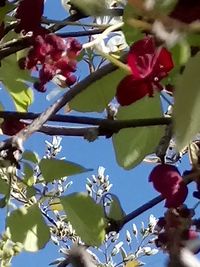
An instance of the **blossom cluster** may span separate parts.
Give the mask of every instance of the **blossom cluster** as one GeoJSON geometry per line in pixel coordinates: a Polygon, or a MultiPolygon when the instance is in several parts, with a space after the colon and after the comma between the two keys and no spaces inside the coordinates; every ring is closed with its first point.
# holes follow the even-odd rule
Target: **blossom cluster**
{"type": "Polygon", "coordinates": [[[39,71],[39,81],[34,84],[35,89],[41,92],[46,92],[45,84],[54,78],[53,77],[59,74],[64,77],[64,84],[67,86],[74,84],[76,80],[76,78],[72,73],[76,71],[76,58],[82,48],[80,43],[75,39],[71,38],[67,40],[62,39],[62,38],[48,32],[48,30],[41,26],[41,19],[44,9],[44,0],[37,0],[33,1],[25,0],[21,0],[16,11],[16,18],[20,21],[15,28],[15,32],[20,32],[24,34],[31,32],[32,34],[32,48],[30,49],[26,58],[21,58],[19,61],[19,66],[23,69],[34,69],[39,71]]]}
{"type": "Polygon", "coordinates": [[[54,76],[60,74],[65,78],[65,82],[66,86],[70,86],[74,84],[76,80],[76,77],[72,73],[76,71],[76,58],[82,48],[80,43],[76,39],[70,38],[68,40],[64,40],[54,34],[48,34],[43,36],[41,35],[36,36],[33,42],[33,47],[29,51],[27,57],[19,60],[19,64],[21,68],[30,69],[34,68],[39,71],[39,82],[34,83],[34,87],[41,92],[46,92],[45,84],[51,80],[52,80],[54,76]]]}

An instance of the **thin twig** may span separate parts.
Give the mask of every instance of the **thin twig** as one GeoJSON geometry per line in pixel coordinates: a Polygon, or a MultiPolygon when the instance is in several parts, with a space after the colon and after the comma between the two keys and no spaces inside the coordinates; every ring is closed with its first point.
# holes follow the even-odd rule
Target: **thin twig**
{"type": "MultiPolygon", "coordinates": [[[[61,38],[74,37],[90,36],[93,35],[100,34],[106,29],[92,29],[94,30],[81,31],[73,32],[57,33],[55,34],[58,36],[63,37],[61,38]]],[[[117,30],[121,30],[120,28],[117,30]]]]}

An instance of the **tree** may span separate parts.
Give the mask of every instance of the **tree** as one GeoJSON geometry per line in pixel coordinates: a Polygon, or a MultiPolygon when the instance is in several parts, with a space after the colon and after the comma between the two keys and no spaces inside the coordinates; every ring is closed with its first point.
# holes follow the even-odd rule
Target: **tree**
{"type": "MultiPolygon", "coordinates": [[[[15,107],[15,112],[6,101],[2,101],[0,114],[2,134],[11,136],[0,143],[1,166],[0,193],[3,195],[0,200],[0,208],[7,208],[5,233],[1,235],[0,248],[1,266],[9,266],[13,257],[23,250],[33,252],[43,248],[50,239],[55,243],[63,242],[69,244],[69,249],[63,251],[67,258],[53,262],[60,267],[70,264],[74,265],[129,266],[139,266],[139,256],[157,254],[157,248],[166,251],[169,255],[168,266],[188,266],[197,263],[194,255],[199,249],[198,235],[199,221],[194,212],[196,208],[187,207],[184,203],[188,194],[188,183],[195,182],[198,190],[193,193],[194,198],[200,199],[199,186],[199,110],[199,75],[200,58],[199,23],[200,5],[199,1],[184,1],[98,0],[80,0],[60,1],[69,14],[65,20],[53,20],[44,16],[44,8],[47,3],[43,0],[31,0],[9,1],[1,0],[0,5],[0,51],[1,69],[0,76],[3,88],[10,96],[15,107]],[[74,162],[59,158],[61,139],[57,136],[74,136],[83,138],[90,142],[95,142],[99,137],[112,138],[117,163],[126,171],[134,168],[143,161],[156,164],[149,175],[149,181],[160,195],[129,214],[125,214],[118,197],[111,192],[111,184],[102,167],[86,183],[86,192],[66,193],[71,184],[65,178],[91,170],[74,162]],[[147,227],[142,227],[140,245],[127,253],[117,235],[127,223],[163,200],[168,211],[158,220],[151,216],[147,227]],[[53,137],[52,143],[47,142],[47,149],[44,156],[38,156],[37,151],[26,150],[26,140],[38,131],[53,137]],[[50,99],[62,91],[62,95],[41,113],[31,113],[28,108],[42,97],[50,99]],[[176,165],[186,152],[189,156],[190,169],[181,174],[176,165]],[[105,260],[97,259],[98,249],[103,243],[105,260]],[[78,65],[84,72],[84,76],[79,82],[76,74],[78,65]],[[122,254],[116,265],[113,261],[113,257],[122,254]],[[78,27],[78,31],[69,31],[69,25],[78,27]],[[80,126],[63,126],[66,123],[80,126]],[[56,85],[56,89],[51,89],[52,84],[56,85]],[[153,242],[154,248],[148,245],[153,242]],[[85,116],[86,111],[91,115],[85,116]]],[[[130,248],[132,236],[127,229],[125,240],[130,248]]],[[[133,235],[137,236],[137,227],[133,224],[133,235]]]]}

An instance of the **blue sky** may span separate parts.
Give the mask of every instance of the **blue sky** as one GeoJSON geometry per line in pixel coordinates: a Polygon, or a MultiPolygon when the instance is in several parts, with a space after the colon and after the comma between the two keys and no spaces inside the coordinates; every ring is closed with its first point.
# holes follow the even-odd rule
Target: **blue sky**
{"type": "MultiPolygon", "coordinates": [[[[64,157],[68,160],[73,161],[86,167],[94,169],[94,172],[87,173],[72,177],[73,185],[69,191],[69,193],[73,191],[85,191],[85,186],[86,178],[91,176],[91,174],[96,173],[99,166],[104,166],[106,169],[106,174],[110,175],[110,180],[113,185],[111,192],[117,195],[121,201],[122,206],[127,214],[152,198],[158,195],[157,194],[148,181],[148,176],[154,165],[143,163],[135,169],[128,171],[126,171],[119,167],[116,162],[111,139],[100,138],[94,142],[90,143],[85,140],[75,137],[67,137],[62,140],[63,149],[59,156],[64,157]]],[[[45,267],[56,258],[62,256],[62,255],[58,253],[58,247],[49,243],[44,249],[36,253],[22,253],[13,260],[13,267],[21,267],[25,266],[32,267],[40,266],[45,267]]],[[[47,0],[45,7],[45,14],[48,18],[57,19],[62,19],[66,17],[66,13],[62,8],[59,1],[51,0],[47,0]]],[[[26,142],[26,148],[37,151],[41,156],[44,152],[45,146],[44,141],[52,138],[36,133],[26,142]]],[[[139,226],[141,225],[141,221],[148,222],[149,215],[153,214],[157,217],[162,216],[164,211],[163,207],[164,203],[161,203],[144,214],[135,219],[134,222],[139,226]]],[[[162,252],[158,255],[143,259],[147,262],[147,266],[156,267],[164,266],[165,258],[162,252]]],[[[45,99],[45,96],[36,94],[35,97],[35,104],[31,107],[31,111],[39,112],[43,111],[48,104],[45,99]]],[[[85,70],[80,68],[79,72],[84,77],[85,70]]],[[[183,160],[182,169],[184,169],[186,165],[186,160],[183,160]]],[[[190,204],[193,198],[189,197],[189,202],[190,204]]],[[[2,219],[4,215],[1,213],[2,219]]]]}

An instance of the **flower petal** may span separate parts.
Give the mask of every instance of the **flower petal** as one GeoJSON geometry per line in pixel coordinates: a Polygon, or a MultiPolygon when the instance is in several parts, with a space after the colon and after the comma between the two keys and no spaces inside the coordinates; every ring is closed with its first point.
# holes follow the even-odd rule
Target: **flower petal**
{"type": "Polygon", "coordinates": [[[167,49],[163,47],[163,48],[160,49],[160,51],[158,51],[158,56],[154,69],[155,67],[155,71],[158,72],[158,77],[159,75],[160,77],[159,73],[163,72],[162,71],[166,73],[167,76],[168,72],[172,70],[174,66],[174,65],[171,54],[167,49]]]}
{"type": "Polygon", "coordinates": [[[183,181],[179,184],[178,191],[177,189],[176,193],[172,194],[166,198],[165,207],[170,208],[176,208],[183,204],[188,194],[188,190],[187,186],[183,183],[183,181]]]}
{"type": "Polygon", "coordinates": [[[162,164],[157,166],[152,170],[152,171],[149,177],[149,181],[154,183],[153,184],[154,188],[159,192],[160,192],[163,197],[166,198],[165,207],[171,208],[172,207],[177,207],[184,203],[188,193],[188,189],[184,182],[177,168],[174,166],[166,164],[162,164]]]}
{"type": "Polygon", "coordinates": [[[142,98],[150,92],[148,91],[152,91],[152,87],[151,84],[147,83],[148,82],[135,80],[134,79],[132,75],[128,75],[120,82],[117,88],[116,97],[119,104],[123,106],[128,105],[129,105],[142,98]]]}
{"type": "Polygon", "coordinates": [[[127,60],[132,72],[135,79],[142,79],[148,76],[152,71],[152,67],[153,59],[155,55],[155,46],[154,39],[151,37],[147,37],[141,40],[140,40],[131,46],[128,56],[127,60]]]}

